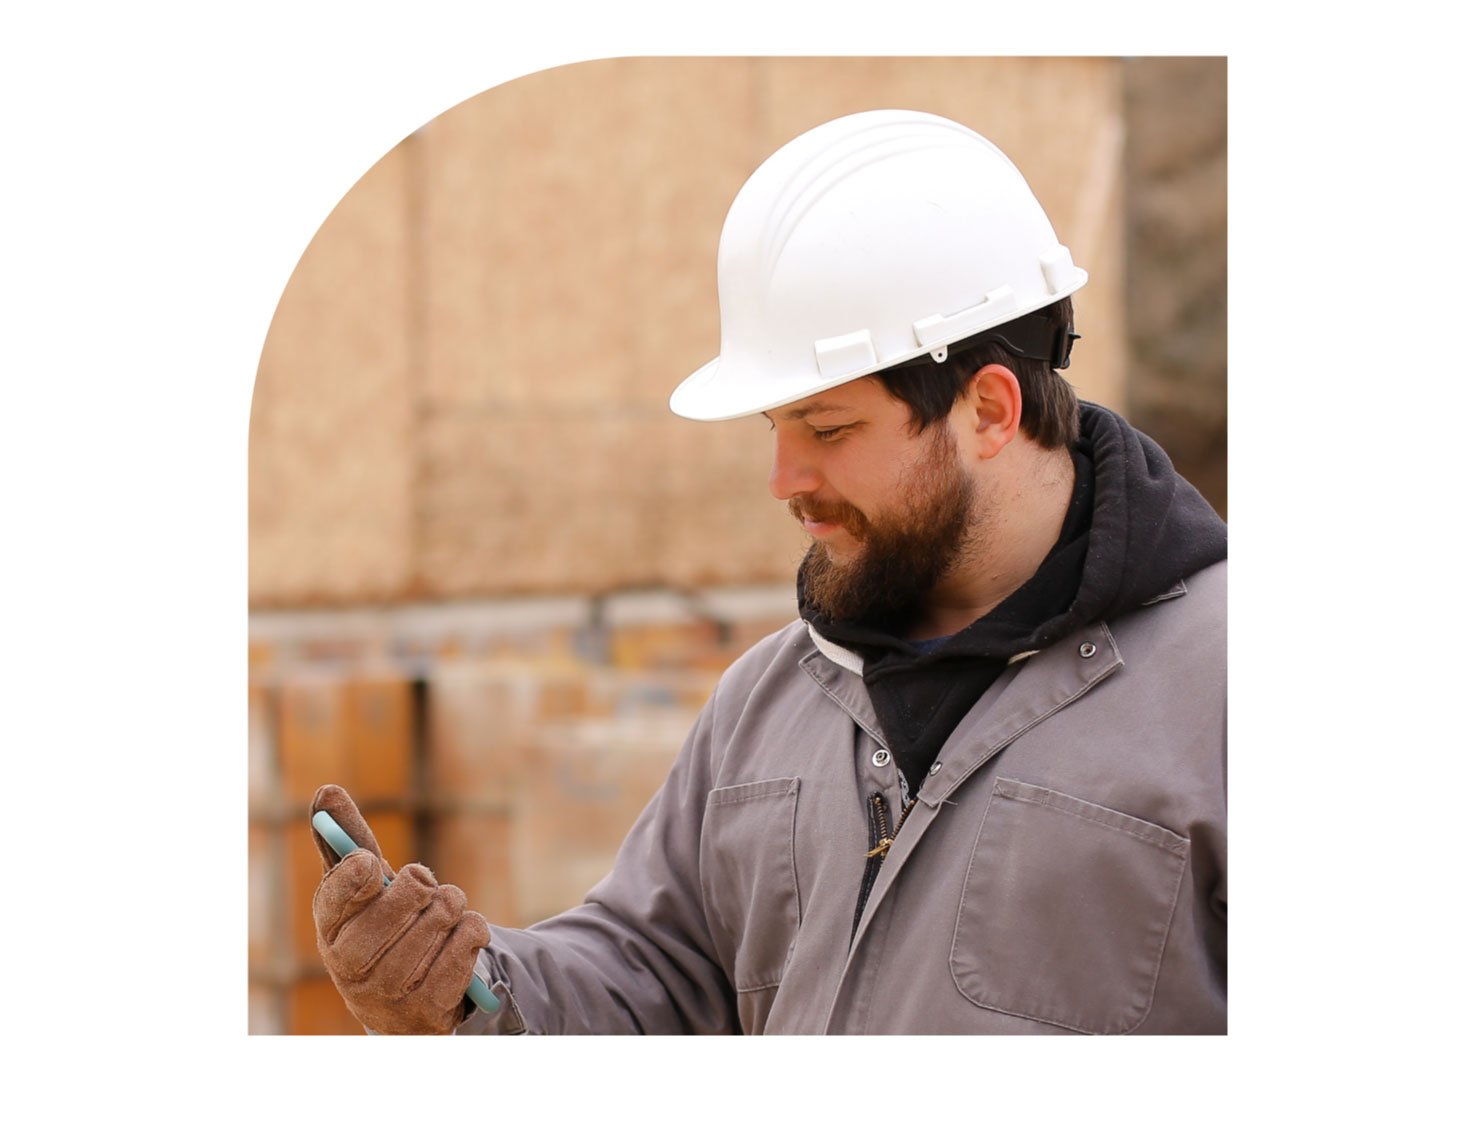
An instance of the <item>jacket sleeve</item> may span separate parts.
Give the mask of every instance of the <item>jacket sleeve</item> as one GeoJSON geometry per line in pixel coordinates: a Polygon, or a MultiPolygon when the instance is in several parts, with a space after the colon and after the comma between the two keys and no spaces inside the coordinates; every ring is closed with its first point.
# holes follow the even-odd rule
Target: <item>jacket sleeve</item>
{"type": "Polygon", "coordinates": [[[492,943],[482,952],[477,972],[501,998],[502,1010],[494,1016],[476,1010],[459,1028],[459,1034],[605,1034],[734,1033],[739,1031],[734,992],[715,955],[705,917],[699,870],[700,834],[710,781],[713,699],[702,712],[663,786],[645,809],[621,847],[610,874],[590,891],[582,905],[523,930],[492,927],[492,943]]]}

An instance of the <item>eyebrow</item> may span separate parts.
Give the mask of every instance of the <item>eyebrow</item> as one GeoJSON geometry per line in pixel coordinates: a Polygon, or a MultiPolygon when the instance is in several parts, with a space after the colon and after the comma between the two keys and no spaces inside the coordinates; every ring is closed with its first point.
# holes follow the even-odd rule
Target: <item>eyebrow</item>
{"type": "MultiPolygon", "coordinates": [[[[797,409],[783,413],[779,416],[782,420],[791,421],[804,419],[810,415],[826,413],[843,412],[849,412],[853,409],[848,405],[823,401],[818,401],[804,405],[797,409]]],[[[772,415],[768,412],[761,412],[769,420],[772,415]]]]}

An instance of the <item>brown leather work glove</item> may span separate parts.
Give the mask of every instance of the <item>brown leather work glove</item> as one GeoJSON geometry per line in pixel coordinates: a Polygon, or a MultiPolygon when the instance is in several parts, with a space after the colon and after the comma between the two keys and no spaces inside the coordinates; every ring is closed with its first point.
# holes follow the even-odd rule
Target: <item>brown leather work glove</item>
{"type": "Polygon", "coordinates": [[[326,809],[361,849],[341,861],[315,830],[311,831],[326,872],[312,900],[318,947],[328,972],[352,1014],[367,1027],[382,1034],[448,1034],[466,1017],[465,997],[478,953],[490,940],[488,924],[480,913],[465,908],[467,898],[457,886],[438,884],[430,870],[419,864],[406,865],[396,876],[382,856],[379,845],[355,804],[342,788],[327,784],[316,791],[310,813],[326,809]]]}

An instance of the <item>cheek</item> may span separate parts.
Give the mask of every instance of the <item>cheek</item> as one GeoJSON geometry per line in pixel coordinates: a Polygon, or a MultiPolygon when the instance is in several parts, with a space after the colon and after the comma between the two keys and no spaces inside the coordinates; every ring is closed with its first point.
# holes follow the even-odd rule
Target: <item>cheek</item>
{"type": "Polygon", "coordinates": [[[886,475],[891,469],[880,457],[868,458],[855,453],[852,457],[845,456],[841,462],[831,464],[827,471],[827,481],[833,493],[865,511],[882,503],[892,492],[892,481],[886,475]]]}
{"type": "Polygon", "coordinates": [[[904,512],[906,497],[905,486],[919,473],[931,465],[930,444],[927,440],[905,440],[905,445],[895,445],[885,439],[887,445],[865,446],[859,439],[832,456],[823,469],[831,497],[842,499],[870,520],[904,512]]]}

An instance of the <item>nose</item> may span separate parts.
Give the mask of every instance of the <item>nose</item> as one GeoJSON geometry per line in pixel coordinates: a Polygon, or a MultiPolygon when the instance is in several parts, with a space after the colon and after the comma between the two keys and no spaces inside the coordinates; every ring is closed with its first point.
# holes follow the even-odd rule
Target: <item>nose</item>
{"type": "Polygon", "coordinates": [[[820,474],[811,460],[810,451],[778,427],[775,432],[773,460],[768,482],[770,493],[779,500],[785,500],[800,494],[811,494],[821,485],[820,474]]]}

